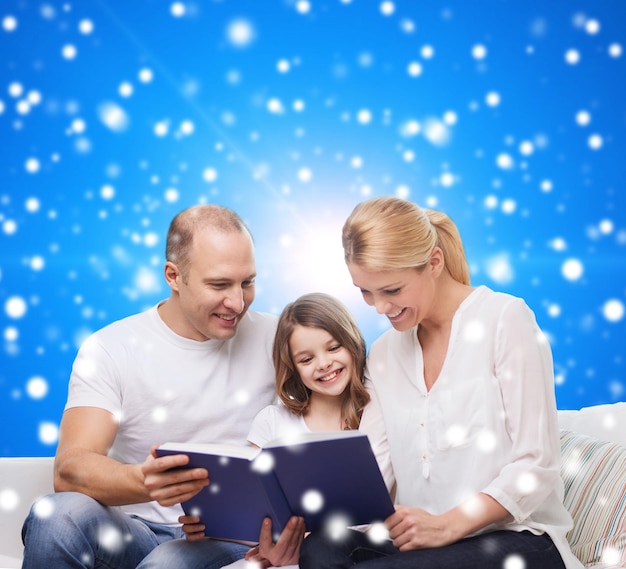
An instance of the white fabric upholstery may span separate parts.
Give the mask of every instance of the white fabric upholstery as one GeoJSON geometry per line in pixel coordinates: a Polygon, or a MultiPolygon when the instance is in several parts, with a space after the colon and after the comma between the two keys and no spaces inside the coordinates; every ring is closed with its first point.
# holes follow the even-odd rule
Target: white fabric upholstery
{"type": "Polygon", "coordinates": [[[21,532],[22,524],[34,500],[38,497],[52,492],[53,486],[53,457],[44,458],[0,458],[0,569],[15,568],[21,567],[21,559],[23,548],[21,540],[21,532]]]}

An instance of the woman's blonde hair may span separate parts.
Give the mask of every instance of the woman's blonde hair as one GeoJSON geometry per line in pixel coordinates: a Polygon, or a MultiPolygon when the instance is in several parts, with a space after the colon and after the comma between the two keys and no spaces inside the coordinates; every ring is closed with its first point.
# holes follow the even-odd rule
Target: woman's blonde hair
{"type": "Polygon", "coordinates": [[[387,271],[411,268],[421,269],[428,263],[435,247],[442,249],[446,269],[455,280],[464,284],[470,284],[469,270],[459,232],[452,220],[445,213],[421,208],[411,201],[391,196],[369,199],[357,205],[346,221],[343,227],[342,240],[346,262],[354,264],[368,271],[387,271]]]}
{"type": "Polygon", "coordinates": [[[286,306],[280,315],[273,347],[273,358],[276,374],[276,388],[279,398],[290,411],[298,415],[304,415],[309,407],[311,391],[304,385],[298,373],[289,348],[289,341],[296,326],[318,328],[326,331],[349,352],[353,360],[353,369],[348,385],[342,394],[342,404],[341,421],[345,429],[358,429],[363,409],[369,401],[370,397],[364,385],[364,375],[366,356],[366,346],[365,341],[351,314],[345,306],[332,296],[321,293],[310,293],[302,296],[286,306]]]}

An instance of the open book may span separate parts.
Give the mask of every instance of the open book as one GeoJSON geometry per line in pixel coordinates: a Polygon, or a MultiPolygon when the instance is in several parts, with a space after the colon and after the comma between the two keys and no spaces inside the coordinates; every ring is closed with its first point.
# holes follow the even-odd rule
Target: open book
{"type": "Polygon", "coordinates": [[[257,542],[264,517],[271,517],[273,533],[279,534],[292,515],[304,517],[307,531],[316,530],[324,526],[335,532],[337,528],[382,521],[394,512],[394,508],[366,434],[355,431],[340,431],[320,433],[308,433],[270,442],[261,450],[253,448],[214,444],[189,444],[167,443],[157,448],[157,454],[187,454],[191,460],[184,468],[207,468],[211,484],[182,505],[186,514],[199,516],[209,537],[257,542]]]}

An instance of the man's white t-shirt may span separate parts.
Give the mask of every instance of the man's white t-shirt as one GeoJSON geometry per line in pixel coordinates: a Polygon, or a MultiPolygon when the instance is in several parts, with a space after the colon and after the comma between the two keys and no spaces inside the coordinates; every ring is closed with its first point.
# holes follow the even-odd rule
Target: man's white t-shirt
{"type": "MultiPolygon", "coordinates": [[[[97,407],[109,411],[119,422],[119,429],[109,455],[122,463],[142,463],[149,454],[151,446],[168,442],[220,443],[245,445],[249,428],[257,412],[275,400],[275,381],[271,354],[277,319],[274,315],[249,311],[240,322],[235,336],[228,340],[195,341],[177,335],[161,319],[155,306],[145,312],[119,320],[94,333],[82,344],[73,366],[66,409],[77,407],[97,407]]],[[[126,512],[157,523],[175,524],[182,513],[180,506],[165,508],[154,502],[121,507],[126,512]]]]}
{"type": "Polygon", "coordinates": [[[368,372],[380,402],[397,486],[397,504],[422,508],[433,514],[442,514],[479,492],[490,495],[511,513],[515,520],[485,529],[529,530],[534,533],[548,533],[561,553],[567,569],[577,569],[582,566],[571,553],[565,535],[572,525],[571,517],[563,505],[563,485],[559,474],[560,444],[554,391],[553,366],[549,344],[537,325],[534,315],[523,300],[481,286],[474,290],[459,307],[453,319],[447,353],[439,377],[430,390],[425,387],[422,352],[415,327],[405,332],[388,330],[372,346],[368,359],[368,372]]]}

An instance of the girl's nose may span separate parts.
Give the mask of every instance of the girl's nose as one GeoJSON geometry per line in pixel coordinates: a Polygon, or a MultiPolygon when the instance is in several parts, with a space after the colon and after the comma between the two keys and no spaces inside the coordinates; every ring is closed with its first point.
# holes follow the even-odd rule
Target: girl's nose
{"type": "Polygon", "coordinates": [[[331,365],[331,359],[325,356],[325,357],[319,359],[318,368],[318,369],[322,371],[329,368],[331,365]]]}

